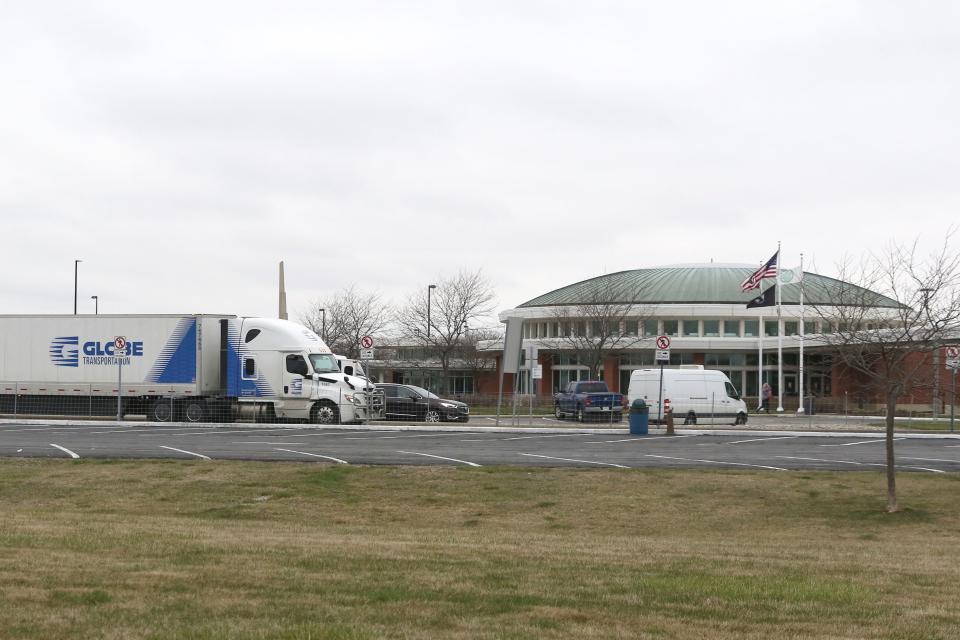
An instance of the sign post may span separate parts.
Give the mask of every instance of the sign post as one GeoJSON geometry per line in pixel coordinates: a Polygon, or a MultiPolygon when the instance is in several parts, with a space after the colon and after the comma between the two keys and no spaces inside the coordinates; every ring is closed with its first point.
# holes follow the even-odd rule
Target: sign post
{"type": "Polygon", "coordinates": [[[365,335],[360,340],[360,359],[363,364],[363,368],[368,380],[370,380],[369,364],[369,360],[374,359],[374,352],[373,348],[374,344],[374,338],[369,335],[365,335]]]}
{"type": "Polygon", "coordinates": [[[123,357],[126,356],[126,339],[121,336],[116,336],[114,342],[114,354],[117,359],[118,367],[117,414],[117,421],[122,421],[122,369],[123,357]]]}
{"type": "Polygon", "coordinates": [[[952,371],[952,385],[951,402],[950,425],[950,431],[954,433],[955,417],[956,395],[956,384],[958,369],[960,369],[960,346],[948,346],[946,349],[946,368],[952,371]]]}
{"type": "Polygon", "coordinates": [[[660,376],[658,406],[658,423],[662,422],[663,412],[663,373],[664,365],[669,363],[670,359],[670,353],[669,349],[671,342],[669,337],[665,335],[657,336],[656,343],[657,348],[655,356],[655,360],[660,366],[660,376]]]}

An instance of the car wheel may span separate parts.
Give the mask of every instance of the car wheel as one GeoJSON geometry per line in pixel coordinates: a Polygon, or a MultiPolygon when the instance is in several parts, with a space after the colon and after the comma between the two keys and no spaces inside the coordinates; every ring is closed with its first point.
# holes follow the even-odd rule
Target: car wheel
{"type": "Polygon", "coordinates": [[[340,420],[339,409],[335,404],[329,401],[324,401],[314,407],[311,417],[314,424],[339,424],[340,420]]]}
{"type": "Polygon", "coordinates": [[[585,416],[584,412],[582,408],[577,409],[577,421],[583,423],[585,420],[585,416]]]}
{"type": "Polygon", "coordinates": [[[441,416],[438,410],[431,409],[426,412],[424,420],[430,423],[436,423],[441,421],[441,416]]]}
{"type": "Polygon", "coordinates": [[[149,417],[151,421],[164,422],[170,422],[173,418],[173,407],[169,399],[160,399],[153,403],[150,409],[149,417]]]}
{"type": "Polygon", "coordinates": [[[199,400],[189,400],[184,407],[184,418],[186,422],[196,423],[205,421],[206,415],[206,408],[203,402],[199,400]]]}
{"type": "Polygon", "coordinates": [[[560,410],[560,406],[559,405],[555,405],[555,418],[559,420],[563,418],[564,417],[564,413],[560,410]]]}

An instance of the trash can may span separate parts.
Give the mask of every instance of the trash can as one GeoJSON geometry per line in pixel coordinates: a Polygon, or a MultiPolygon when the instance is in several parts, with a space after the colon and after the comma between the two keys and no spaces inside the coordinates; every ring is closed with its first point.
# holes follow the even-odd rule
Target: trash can
{"type": "Polygon", "coordinates": [[[643,399],[638,398],[631,404],[629,412],[629,430],[631,435],[644,435],[648,434],[649,420],[649,408],[643,399]]]}

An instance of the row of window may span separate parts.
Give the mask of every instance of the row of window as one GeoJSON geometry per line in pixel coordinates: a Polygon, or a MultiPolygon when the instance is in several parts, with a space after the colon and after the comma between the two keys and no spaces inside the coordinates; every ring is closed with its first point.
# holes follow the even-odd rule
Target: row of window
{"type": "MultiPolygon", "coordinates": [[[[760,337],[760,320],[745,319],[648,319],[644,320],[631,320],[610,324],[600,321],[589,321],[585,320],[565,321],[524,322],[524,337],[530,339],[575,336],[598,337],[608,336],[653,337],[660,335],[675,337],[760,337]]],[[[814,320],[805,320],[803,324],[804,334],[809,335],[824,332],[829,333],[838,329],[846,330],[845,326],[814,320]]],[[[799,335],[800,322],[795,320],[783,320],[783,336],[799,335]]],[[[777,337],[780,323],[776,320],[763,321],[763,336],[777,337]]]]}

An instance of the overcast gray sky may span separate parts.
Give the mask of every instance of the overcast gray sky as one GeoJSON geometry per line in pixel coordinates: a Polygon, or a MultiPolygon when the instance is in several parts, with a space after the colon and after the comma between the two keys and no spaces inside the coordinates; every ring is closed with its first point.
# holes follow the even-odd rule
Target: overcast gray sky
{"type": "Polygon", "coordinates": [[[483,269],[496,289],[500,310],[558,287],[609,271],[708,260],[760,264],[784,241],[784,266],[797,264],[801,251],[825,274],[844,253],[858,255],[897,237],[934,245],[959,218],[960,5],[953,2],[814,1],[698,2],[323,2],[61,2],[6,0],[0,12],[0,216],[4,240],[0,254],[0,313],[72,313],[74,258],[80,258],[80,310],[92,313],[91,294],[100,295],[101,311],[117,313],[205,312],[276,315],[276,263],[286,260],[289,307],[294,315],[314,299],[353,284],[401,302],[405,293],[462,269],[483,269]]]}

